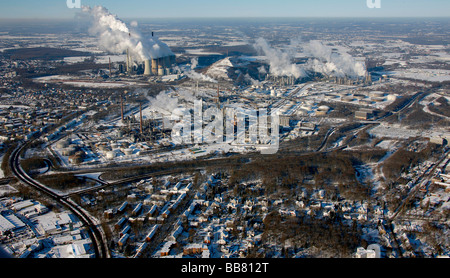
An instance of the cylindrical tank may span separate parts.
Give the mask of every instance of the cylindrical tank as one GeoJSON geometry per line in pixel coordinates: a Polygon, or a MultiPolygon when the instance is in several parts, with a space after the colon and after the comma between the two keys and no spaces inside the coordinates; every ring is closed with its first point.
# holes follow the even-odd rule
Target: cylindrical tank
{"type": "Polygon", "coordinates": [[[115,152],[111,151],[107,152],[106,153],[106,158],[109,159],[114,159],[115,156],[115,152]]]}
{"type": "Polygon", "coordinates": [[[369,96],[372,97],[381,97],[385,96],[385,93],[381,91],[373,91],[369,93],[369,96]]]}

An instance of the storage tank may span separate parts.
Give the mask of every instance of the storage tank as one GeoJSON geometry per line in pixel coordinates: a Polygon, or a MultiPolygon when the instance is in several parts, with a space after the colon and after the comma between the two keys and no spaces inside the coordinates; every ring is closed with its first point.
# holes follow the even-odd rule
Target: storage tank
{"type": "Polygon", "coordinates": [[[367,96],[365,96],[361,94],[354,94],[354,96],[357,100],[361,100],[365,98],[367,96]]]}
{"type": "Polygon", "coordinates": [[[342,96],[342,101],[351,102],[356,99],[354,97],[353,95],[348,95],[343,97],[342,96]]]}
{"type": "Polygon", "coordinates": [[[384,97],[385,95],[385,93],[381,91],[373,91],[369,93],[369,96],[373,98],[376,97],[381,98],[379,97],[384,97]]]}
{"type": "Polygon", "coordinates": [[[318,110],[321,111],[327,112],[331,109],[327,106],[323,105],[323,106],[318,107],[318,110]]]}
{"type": "Polygon", "coordinates": [[[106,152],[106,158],[109,159],[114,159],[115,157],[115,152],[113,151],[108,151],[110,152],[106,152]]]}
{"type": "Polygon", "coordinates": [[[375,102],[379,103],[380,102],[384,102],[386,99],[383,97],[374,97],[371,99],[375,102]]]}
{"type": "Polygon", "coordinates": [[[395,101],[397,98],[397,96],[395,95],[388,95],[387,98],[389,101],[395,101]]]}

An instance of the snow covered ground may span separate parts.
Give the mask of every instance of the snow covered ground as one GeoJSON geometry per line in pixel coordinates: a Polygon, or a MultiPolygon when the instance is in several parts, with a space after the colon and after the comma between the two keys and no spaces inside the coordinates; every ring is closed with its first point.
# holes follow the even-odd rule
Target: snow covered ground
{"type": "Polygon", "coordinates": [[[450,70],[436,69],[429,69],[409,68],[411,69],[400,70],[396,70],[396,71],[392,73],[393,77],[414,79],[427,81],[436,82],[450,81],[450,70]]]}
{"type": "Polygon", "coordinates": [[[421,131],[417,130],[408,129],[399,125],[397,125],[381,124],[369,130],[369,133],[377,137],[399,138],[405,139],[413,137],[419,136],[423,133],[421,131]]]}
{"type": "Polygon", "coordinates": [[[65,84],[79,87],[100,88],[118,88],[135,85],[139,85],[138,82],[126,81],[115,82],[113,81],[100,81],[85,79],[76,79],[72,77],[60,75],[55,75],[51,76],[48,76],[36,78],[34,80],[41,83],[55,83],[60,82],[65,84]]]}

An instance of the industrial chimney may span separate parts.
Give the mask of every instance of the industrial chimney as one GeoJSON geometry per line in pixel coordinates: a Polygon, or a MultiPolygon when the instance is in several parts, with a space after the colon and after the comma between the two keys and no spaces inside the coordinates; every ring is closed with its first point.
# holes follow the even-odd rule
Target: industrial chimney
{"type": "Polygon", "coordinates": [[[140,108],[140,133],[143,134],[143,120],[142,107],[142,103],[139,104],[140,108]]]}
{"type": "MultiPolygon", "coordinates": [[[[121,121],[123,124],[124,120],[124,107],[123,100],[123,96],[122,94],[120,95],[121,101],[121,121]]],[[[127,94],[127,91],[125,91],[125,94],[127,94]]]]}

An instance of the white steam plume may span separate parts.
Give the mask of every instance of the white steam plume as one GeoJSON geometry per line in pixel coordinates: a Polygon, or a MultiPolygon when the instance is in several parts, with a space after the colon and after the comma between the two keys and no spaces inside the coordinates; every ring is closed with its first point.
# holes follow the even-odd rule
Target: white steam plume
{"type": "Polygon", "coordinates": [[[278,76],[293,76],[297,78],[308,76],[302,67],[292,62],[294,56],[289,52],[284,52],[278,49],[273,48],[268,44],[266,40],[262,38],[258,38],[254,44],[254,48],[261,54],[265,55],[268,60],[270,68],[269,69],[271,75],[278,76]]]}
{"type": "Polygon", "coordinates": [[[361,76],[365,76],[367,72],[364,63],[356,61],[352,56],[347,53],[343,52],[335,53],[332,48],[323,44],[319,41],[310,41],[310,43],[304,46],[304,51],[309,55],[313,57],[313,59],[309,60],[307,64],[307,68],[313,71],[322,73],[331,76],[341,77],[345,76],[356,77],[361,76]]]}
{"type": "Polygon", "coordinates": [[[89,30],[90,33],[98,37],[99,46],[109,52],[117,54],[124,54],[128,49],[133,59],[140,61],[168,56],[173,54],[169,47],[160,41],[156,37],[144,38],[137,28],[137,22],[132,22],[131,27],[133,28],[130,28],[116,16],[112,14],[104,7],[100,6],[96,6],[92,8],[87,6],[83,6],[82,11],[89,16],[92,24],[89,30]]]}
{"type": "MultiPolygon", "coordinates": [[[[260,53],[266,56],[270,66],[269,71],[271,75],[278,76],[293,76],[297,78],[307,76],[307,71],[319,72],[331,76],[342,77],[347,76],[352,77],[365,76],[367,71],[364,63],[355,60],[352,56],[345,52],[334,52],[332,48],[323,44],[319,41],[312,41],[302,46],[300,40],[293,40],[285,52],[270,46],[264,38],[259,38],[254,45],[255,49],[260,53]],[[301,46],[304,53],[311,57],[305,65],[299,65],[292,63],[295,51],[297,46],[301,46]]],[[[265,69],[259,69],[259,73],[263,73],[265,69]]]]}
{"type": "Polygon", "coordinates": [[[149,103],[149,110],[155,112],[163,114],[171,114],[178,106],[178,98],[176,97],[171,96],[171,92],[169,91],[163,91],[156,96],[154,97],[148,97],[149,103]]]}
{"type": "Polygon", "coordinates": [[[216,83],[218,82],[214,79],[208,76],[201,73],[196,72],[194,69],[197,67],[198,63],[198,57],[197,59],[196,57],[191,59],[191,69],[186,72],[185,74],[190,78],[194,80],[212,82],[212,83],[216,83]]]}

